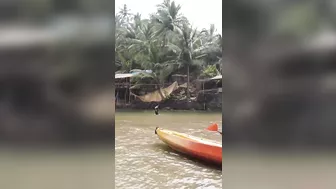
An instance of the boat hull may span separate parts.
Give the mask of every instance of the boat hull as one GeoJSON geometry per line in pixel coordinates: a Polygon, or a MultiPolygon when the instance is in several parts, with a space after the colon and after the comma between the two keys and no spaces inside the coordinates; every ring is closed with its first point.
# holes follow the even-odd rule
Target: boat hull
{"type": "Polygon", "coordinates": [[[158,128],[156,128],[155,132],[158,136],[160,140],[161,140],[173,149],[179,152],[201,160],[216,164],[222,164],[222,144],[217,142],[188,135],[169,130],[158,128]]]}

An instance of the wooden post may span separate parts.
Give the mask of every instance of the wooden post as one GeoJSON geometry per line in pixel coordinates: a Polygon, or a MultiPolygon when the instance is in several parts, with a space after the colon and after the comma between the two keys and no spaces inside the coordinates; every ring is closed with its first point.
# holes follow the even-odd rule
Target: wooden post
{"type": "Polygon", "coordinates": [[[205,98],[204,85],[204,80],[202,83],[203,99],[204,103],[203,102],[204,108],[204,110],[206,110],[205,103],[206,105],[205,98]]]}
{"type": "MultiPolygon", "coordinates": [[[[127,100],[126,102],[127,92],[127,87],[125,87],[125,91],[124,98],[125,106],[127,102],[127,100]]],[[[127,84],[127,80],[126,78],[126,82],[127,84]]]]}
{"type": "Polygon", "coordinates": [[[120,104],[119,103],[119,98],[118,100],[119,93],[117,92],[119,92],[117,88],[115,96],[116,105],[120,104]]]}
{"type": "Polygon", "coordinates": [[[129,105],[131,102],[131,88],[130,90],[131,86],[131,83],[129,83],[129,105]]]}

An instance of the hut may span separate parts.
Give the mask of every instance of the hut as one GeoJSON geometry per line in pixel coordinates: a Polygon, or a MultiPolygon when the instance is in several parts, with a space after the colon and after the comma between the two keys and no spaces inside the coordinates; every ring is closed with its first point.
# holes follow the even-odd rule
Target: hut
{"type": "Polygon", "coordinates": [[[136,90],[140,88],[136,85],[132,85],[131,81],[131,77],[132,78],[142,73],[150,73],[153,71],[149,70],[145,70],[133,69],[135,70],[131,70],[130,73],[116,73],[115,76],[115,96],[116,104],[119,105],[123,104],[125,105],[130,103],[131,102],[132,94],[131,90],[136,90]]]}
{"type": "Polygon", "coordinates": [[[133,74],[129,73],[124,73],[126,74],[115,74],[115,93],[116,97],[115,97],[117,105],[123,102],[126,104],[127,100],[130,101],[130,92],[129,92],[131,85],[130,81],[133,74]]]}
{"type": "Polygon", "coordinates": [[[207,106],[213,106],[219,108],[221,107],[222,101],[221,96],[222,98],[222,75],[219,75],[212,78],[205,79],[199,80],[196,81],[196,90],[197,92],[196,101],[200,103],[203,103],[203,108],[207,110],[207,106]]]}

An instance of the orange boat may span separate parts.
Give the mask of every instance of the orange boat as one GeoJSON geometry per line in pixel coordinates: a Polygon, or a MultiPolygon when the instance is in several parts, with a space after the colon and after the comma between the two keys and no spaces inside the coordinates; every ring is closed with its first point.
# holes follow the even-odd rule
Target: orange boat
{"type": "Polygon", "coordinates": [[[197,137],[169,130],[163,129],[157,127],[155,130],[155,135],[156,133],[161,140],[173,149],[181,153],[209,162],[216,164],[222,164],[222,144],[218,142],[197,137]]]}

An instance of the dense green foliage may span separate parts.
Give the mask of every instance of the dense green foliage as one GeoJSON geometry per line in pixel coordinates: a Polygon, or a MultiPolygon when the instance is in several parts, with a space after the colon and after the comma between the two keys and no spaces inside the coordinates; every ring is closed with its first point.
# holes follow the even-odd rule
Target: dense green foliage
{"type": "Polygon", "coordinates": [[[177,73],[188,75],[188,77],[196,78],[202,75],[210,77],[217,74],[221,69],[222,45],[221,35],[217,34],[214,25],[209,25],[209,29],[198,29],[193,27],[182,13],[181,6],[170,0],[166,0],[157,6],[157,11],[151,14],[150,18],[144,18],[139,14],[132,14],[126,5],[118,12],[116,12],[116,70],[121,73],[128,72],[133,69],[153,70],[152,74],[141,75],[142,78],[149,77],[156,83],[161,84],[168,80],[170,75],[177,73]]]}

